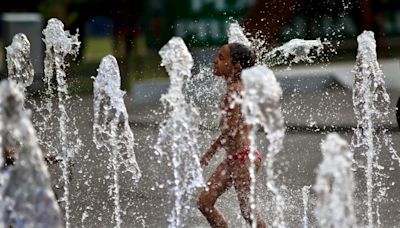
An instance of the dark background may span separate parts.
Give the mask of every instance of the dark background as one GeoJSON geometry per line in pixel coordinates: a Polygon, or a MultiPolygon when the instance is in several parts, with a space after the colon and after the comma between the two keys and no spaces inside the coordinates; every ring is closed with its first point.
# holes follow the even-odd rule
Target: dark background
{"type": "MultiPolygon", "coordinates": [[[[89,81],[84,81],[94,74],[102,55],[112,54],[117,58],[121,66],[124,88],[129,89],[127,85],[134,81],[165,77],[165,73],[159,71],[159,58],[157,54],[158,49],[174,35],[183,37],[189,48],[194,49],[198,48],[202,49],[218,46],[227,42],[226,31],[230,21],[237,20],[253,36],[261,37],[272,48],[293,38],[313,39],[320,38],[325,38],[334,43],[336,52],[331,58],[337,61],[354,59],[357,44],[356,37],[364,30],[374,30],[378,45],[378,56],[383,57],[397,57],[400,49],[400,2],[395,0],[222,0],[218,1],[204,0],[154,0],[140,1],[118,0],[16,0],[2,2],[0,13],[11,12],[39,12],[43,17],[43,29],[48,19],[55,17],[61,20],[73,34],[78,28],[82,45],[78,60],[81,66],[77,67],[71,66],[71,75],[82,78],[77,89],[90,91],[89,81]]],[[[3,38],[2,45],[7,47],[7,42],[3,38]]]]}

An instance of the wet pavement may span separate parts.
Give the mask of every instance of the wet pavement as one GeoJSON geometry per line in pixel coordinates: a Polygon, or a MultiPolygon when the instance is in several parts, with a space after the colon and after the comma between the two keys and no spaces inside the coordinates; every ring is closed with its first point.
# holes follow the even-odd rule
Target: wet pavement
{"type": "MultiPolygon", "coordinates": [[[[279,173],[277,179],[279,184],[285,187],[281,190],[285,199],[285,218],[288,227],[303,227],[303,202],[301,188],[314,184],[316,175],[315,171],[321,161],[320,142],[329,132],[336,131],[349,142],[353,134],[352,129],[356,124],[353,112],[351,90],[338,86],[333,88],[326,88],[316,91],[309,91],[285,92],[282,101],[282,108],[287,129],[283,149],[277,158],[275,171],[279,173]]],[[[142,172],[142,179],[137,183],[122,174],[120,186],[123,227],[168,227],[167,220],[174,204],[171,192],[172,169],[167,159],[158,164],[153,147],[157,140],[159,123],[166,116],[153,110],[163,110],[159,103],[147,104],[134,104],[131,95],[126,95],[126,103],[130,118],[130,124],[134,135],[136,158],[142,172]]],[[[73,99],[69,111],[71,117],[75,115],[80,137],[84,145],[80,153],[75,157],[70,187],[71,195],[71,227],[113,227],[112,212],[114,208],[112,198],[108,192],[112,179],[107,168],[110,157],[107,152],[96,149],[92,141],[92,129],[93,113],[92,96],[85,96],[79,99],[73,99]]],[[[387,200],[383,203],[380,211],[382,227],[397,227],[400,223],[399,208],[400,192],[397,183],[388,191],[387,200]]],[[[217,205],[228,219],[230,227],[246,227],[241,215],[234,190],[232,188],[217,201],[217,205]]],[[[258,173],[257,195],[259,202],[258,206],[270,224],[273,217],[272,195],[265,188],[265,168],[258,173]]],[[[206,150],[213,135],[217,134],[215,114],[204,117],[204,113],[216,112],[215,106],[202,106],[203,119],[200,139],[202,151],[206,150]]],[[[357,184],[355,203],[360,224],[365,223],[365,178],[362,170],[358,170],[356,174],[357,184]]],[[[389,91],[392,100],[390,116],[391,123],[386,126],[392,131],[394,147],[400,151],[400,136],[395,117],[394,106],[400,93],[399,91],[389,91]]],[[[196,200],[194,197],[186,221],[186,227],[208,227],[207,222],[196,209],[196,200]]],[[[385,151],[381,160],[385,167],[393,167],[393,170],[385,169],[385,173],[389,175],[386,183],[396,182],[400,179],[399,166],[395,162],[392,166],[385,151]]],[[[50,167],[54,188],[59,200],[62,194],[62,184],[60,180],[60,171],[56,164],[50,167]]],[[[206,179],[224,157],[223,151],[214,158],[209,166],[204,169],[204,176],[206,179]]],[[[315,193],[311,190],[308,215],[310,226],[315,227],[315,218],[312,211],[315,205],[315,193]]],[[[259,131],[257,135],[260,151],[266,151],[267,142],[263,133],[259,131]]],[[[192,195],[197,196],[198,191],[192,195]]]]}

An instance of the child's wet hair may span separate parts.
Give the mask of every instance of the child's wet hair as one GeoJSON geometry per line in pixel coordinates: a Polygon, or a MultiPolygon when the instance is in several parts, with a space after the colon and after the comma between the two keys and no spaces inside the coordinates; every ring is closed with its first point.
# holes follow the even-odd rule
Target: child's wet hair
{"type": "Polygon", "coordinates": [[[254,66],[256,61],[256,57],[255,53],[253,49],[240,43],[229,43],[228,46],[230,50],[231,60],[232,58],[232,63],[236,64],[237,62],[241,67],[243,69],[248,68],[254,66]]]}

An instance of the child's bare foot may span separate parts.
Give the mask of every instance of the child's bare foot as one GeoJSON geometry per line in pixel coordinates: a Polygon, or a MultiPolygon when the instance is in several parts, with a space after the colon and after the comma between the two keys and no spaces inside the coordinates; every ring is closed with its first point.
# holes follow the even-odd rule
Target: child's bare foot
{"type": "Polygon", "coordinates": [[[51,164],[55,164],[63,160],[61,158],[57,158],[57,156],[53,154],[47,153],[48,154],[44,154],[44,158],[47,163],[51,164]]]}

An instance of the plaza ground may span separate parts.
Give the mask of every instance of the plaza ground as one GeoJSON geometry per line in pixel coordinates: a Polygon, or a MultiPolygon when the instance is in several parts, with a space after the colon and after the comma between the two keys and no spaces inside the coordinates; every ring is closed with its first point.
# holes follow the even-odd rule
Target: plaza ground
{"type": "MultiPolygon", "coordinates": [[[[278,156],[276,163],[276,172],[279,172],[278,183],[286,187],[282,190],[286,201],[285,216],[288,227],[303,227],[303,199],[300,190],[305,186],[313,185],[316,177],[316,169],[321,161],[320,142],[330,132],[336,131],[350,143],[353,134],[352,130],[356,125],[352,104],[351,90],[337,85],[314,91],[283,92],[282,107],[287,128],[283,149],[278,156]]],[[[159,112],[162,108],[160,103],[136,104],[130,92],[126,97],[126,105],[129,113],[130,123],[135,139],[135,150],[137,161],[142,171],[142,177],[139,182],[135,183],[127,177],[122,176],[120,185],[121,189],[121,199],[123,227],[167,227],[168,223],[167,219],[173,207],[173,200],[168,180],[172,180],[172,169],[167,160],[158,163],[153,147],[158,137],[159,123],[167,117],[159,112]]],[[[73,100],[70,115],[76,117],[80,137],[84,144],[80,154],[74,159],[71,184],[71,221],[73,226],[92,227],[112,227],[112,214],[114,207],[108,189],[111,183],[110,174],[106,167],[109,160],[109,154],[104,151],[97,150],[92,142],[93,98],[90,94],[73,100]]],[[[395,184],[387,193],[387,199],[382,204],[380,211],[382,227],[393,227],[400,223],[399,212],[400,192],[395,184]]],[[[235,193],[232,188],[217,201],[217,205],[225,215],[232,227],[246,227],[241,216],[235,193]]],[[[258,177],[257,195],[259,199],[259,207],[270,223],[273,209],[271,193],[265,189],[265,170],[261,170],[258,177]]],[[[362,170],[358,170],[355,175],[357,186],[355,202],[360,223],[365,223],[365,178],[362,170]]],[[[392,123],[386,126],[392,132],[395,149],[400,150],[400,136],[395,117],[395,104],[400,93],[396,91],[390,91],[391,102],[389,118],[392,123]]],[[[213,135],[217,133],[216,120],[211,117],[204,120],[199,141],[202,152],[206,150],[213,135]]],[[[208,227],[206,221],[196,208],[196,199],[193,198],[186,223],[186,227],[208,227]]],[[[388,175],[387,183],[396,182],[400,177],[398,163],[391,164],[386,151],[381,156],[388,175]]],[[[54,164],[50,169],[54,187],[58,186],[57,195],[61,196],[62,183],[58,183],[60,172],[54,164]]],[[[213,160],[209,166],[204,169],[204,177],[207,178],[225,155],[221,152],[213,160]]],[[[315,204],[316,194],[311,190],[308,216],[311,226],[315,225],[315,218],[312,211],[315,204]]],[[[264,133],[259,131],[257,135],[260,151],[266,151],[267,144],[264,133]]],[[[215,112],[215,108],[203,103],[202,113],[215,112]]],[[[197,197],[198,191],[192,194],[197,197]]]]}

